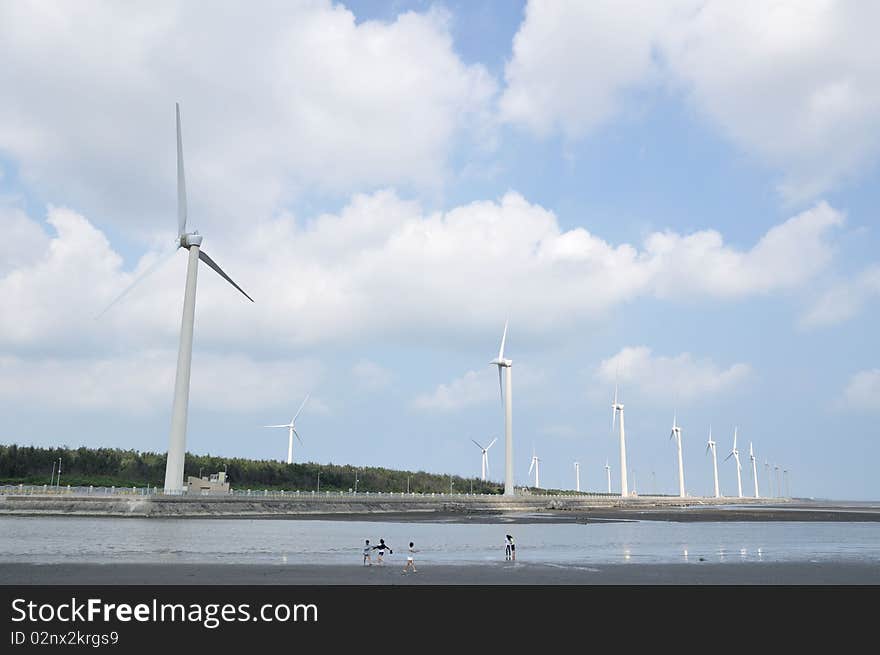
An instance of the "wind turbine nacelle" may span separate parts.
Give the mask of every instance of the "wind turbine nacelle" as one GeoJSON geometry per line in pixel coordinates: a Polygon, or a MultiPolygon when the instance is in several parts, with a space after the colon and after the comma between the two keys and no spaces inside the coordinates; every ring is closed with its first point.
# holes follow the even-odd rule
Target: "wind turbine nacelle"
{"type": "Polygon", "coordinates": [[[200,246],[202,242],[203,237],[197,232],[192,233],[188,233],[180,236],[180,247],[188,248],[192,246],[200,246]]]}

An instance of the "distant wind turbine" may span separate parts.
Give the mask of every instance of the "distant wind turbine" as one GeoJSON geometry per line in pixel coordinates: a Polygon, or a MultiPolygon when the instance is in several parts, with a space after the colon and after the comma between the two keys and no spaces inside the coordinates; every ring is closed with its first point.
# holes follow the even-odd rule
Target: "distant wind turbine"
{"type": "Polygon", "coordinates": [[[179,102],[176,107],[177,143],[177,187],[178,231],[175,248],[162,256],[133,282],[105,308],[104,313],[170,257],[177,249],[184,248],[188,249],[188,262],[175,384],[168,452],[166,466],[164,489],[165,493],[178,494],[186,490],[183,478],[191,365],[198,262],[201,261],[211,268],[253,303],[252,298],[246,293],[201,249],[202,237],[197,231],[187,232],[187,205],[179,102]]]}
{"type": "Polygon", "coordinates": [[[529,470],[529,474],[531,474],[534,467],[535,477],[535,481],[534,488],[540,488],[539,479],[539,469],[540,459],[536,456],[533,445],[533,453],[529,470]]]}
{"type": "Polygon", "coordinates": [[[776,486],[777,492],[777,497],[783,498],[782,484],[781,481],[781,468],[777,463],[774,467],[776,474],[777,482],[776,486]]]}
{"type": "Polygon", "coordinates": [[[683,468],[682,447],[682,436],[681,427],[677,425],[676,415],[674,415],[670,440],[674,437],[677,439],[678,469],[679,475],[679,494],[681,498],[685,497],[685,489],[683,468]]]}
{"type": "Polygon", "coordinates": [[[263,427],[268,428],[287,428],[289,431],[289,438],[287,460],[287,464],[293,464],[293,438],[295,434],[298,440],[299,439],[302,445],[302,440],[295,428],[295,422],[309,398],[310,394],[307,394],[300,407],[292,419],[289,424],[269,425],[263,427]]]}
{"type": "Polygon", "coordinates": [[[497,440],[497,438],[495,438],[485,447],[472,439],[472,441],[481,451],[481,480],[485,482],[489,473],[488,451],[497,440]]]}
{"type": "Polygon", "coordinates": [[[711,449],[713,463],[714,481],[714,496],[719,499],[720,495],[717,461],[716,443],[712,438],[712,431],[710,425],[709,432],[709,437],[707,445],[707,454],[711,449]]]}
{"type": "Polygon", "coordinates": [[[791,498],[790,483],[790,479],[789,472],[786,468],[783,471],[786,489],[786,497],[791,498]]]}
{"type": "Polygon", "coordinates": [[[749,456],[752,466],[752,471],[754,483],[754,498],[760,498],[759,492],[757,471],[756,458],[754,454],[752,441],[749,445],[749,456]]]}
{"type": "Polygon", "coordinates": [[[575,461],[574,464],[576,476],[576,491],[580,493],[580,483],[579,466],[579,462],[575,461]]]}
{"type": "Polygon", "coordinates": [[[767,475],[768,487],[770,493],[770,497],[777,497],[773,495],[773,490],[771,470],[771,466],[768,460],[765,457],[765,462],[764,466],[766,475],[767,475]]]}
{"type": "Polygon", "coordinates": [[[505,411],[505,486],[504,495],[509,496],[514,495],[512,419],[512,360],[504,359],[504,349],[508,326],[506,321],[498,357],[490,362],[490,365],[498,365],[499,386],[505,411]],[[502,369],[505,369],[506,385],[502,386],[502,369]]]}
{"type": "Polygon", "coordinates": [[[607,477],[607,489],[608,493],[612,493],[611,482],[611,468],[607,460],[606,461],[605,469],[607,477]]]}
{"type": "Polygon", "coordinates": [[[725,459],[726,462],[731,456],[734,457],[737,469],[738,497],[743,498],[741,478],[741,465],[739,457],[739,452],[737,448],[737,428],[735,428],[733,447],[729,455],[725,459]]]}
{"type": "Polygon", "coordinates": [[[618,402],[618,389],[616,383],[614,399],[612,406],[612,424],[611,429],[613,434],[615,422],[618,412],[620,413],[619,442],[620,448],[621,492],[621,496],[625,497],[629,496],[629,491],[627,481],[627,472],[626,451],[625,438],[624,415],[624,405],[618,402]]]}

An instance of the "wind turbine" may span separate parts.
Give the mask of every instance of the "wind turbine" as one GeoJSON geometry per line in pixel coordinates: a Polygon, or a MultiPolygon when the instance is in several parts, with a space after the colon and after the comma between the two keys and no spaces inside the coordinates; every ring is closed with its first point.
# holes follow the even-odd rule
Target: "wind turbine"
{"type": "Polygon", "coordinates": [[[765,457],[765,462],[764,466],[765,470],[768,480],[768,488],[770,491],[770,497],[777,497],[773,495],[773,489],[771,471],[771,467],[769,462],[765,457]]]}
{"type": "Polygon", "coordinates": [[[714,495],[716,498],[720,498],[720,494],[717,461],[716,443],[712,438],[711,425],[709,431],[709,437],[707,445],[707,454],[711,449],[713,463],[714,481],[714,495]]]}
{"type": "Polygon", "coordinates": [[[613,433],[614,426],[618,411],[620,415],[619,442],[620,446],[621,496],[626,498],[629,494],[627,479],[626,449],[625,444],[624,411],[624,405],[618,402],[618,389],[616,384],[614,399],[612,406],[612,424],[611,428],[613,433]]]}
{"type": "Polygon", "coordinates": [[[789,471],[787,469],[783,469],[783,474],[785,482],[786,492],[786,497],[791,498],[790,485],[789,471]]]}
{"type": "Polygon", "coordinates": [[[681,427],[677,425],[676,415],[674,415],[672,430],[670,436],[670,441],[673,437],[677,437],[678,464],[679,476],[679,489],[680,497],[685,497],[685,491],[683,467],[681,432],[681,427]]]}
{"type": "Polygon", "coordinates": [[[580,485],[579,466],[579,462],[575,461],[574,464],[576,476],[576,492],[580,492],[580,485]]]}
{"type": "Polygon", "coordinates": [[[201,249],[202,237],[197,231],[187,232],[187,206],[179,102],[176,106],[177,145],[177,188],[178,232],[175,249],[161,257],[107,306],[102,314],[123,297],[148,275],[152,273],[178,249],[185,247],[188,251],[188,260],[176,375],[164,488],[165,493],[178,494],[185,491],[183,478],[192,352],[196,286],[199,260],[205,263],[252,302],[252,298],[240,287],[201,249]]]}
{"type": "Polygon", "coordinates": [[[486,447],[484,447],[474,440],[471,441],[476,444],[480,449],[482,454],[481,458],[482,470],[481,477],[482,481],[486,481],[489,472],[488,451],[497,440],[495,437],[486,447]]]}
{"type": "Polygon", "coordinates": [[[754,482],[754,488],[755,498],[760,498],[759,492],[757,472],[756,463],[756,458],[753,451],[753,445],[750,441],[749,450],[749,456],[752,466],[752,470],[754,482]]]}
{"type": "Polygon", "coordinates": [[[774,467],[776,472],[777,484],[776,488],[777,490],[777,497],[783,498],[783,494],[781,480],[781,468],[777,463],[774,467]]]}
{"type": "Polygon", "coordinates": [[[608,461],[606,459],[606,464],[604,468],[605,468],[607,477],[607,487],[608,493],[612,493],[611,484],[611,468],[609,465],[608,461]]]}
{"type": "Polygon", "coordinates": [[[535,475],[535,488],[540,488],[539,479],[539,467],[540,461],[537,457],[534,450],[534,445],[533,448],[533,453],[529,470],[529,474],[531,474],[534,467],[535,475]]]}
{"type": "Polygon", "coordinates": [[[514,496],[513,453],[512,422],[512,360],[504,359],[504,349],[508,325],[506,320],[498,357],[490,362],[490,365],[498,365],[499,387],[505,410],[505,485],[504,496],[514,496]],[[506,384],[502,386],[502,369],[505,369],[506,384]]]}
{"type": "Polygon", "coordinates": [[[310,394],[307,394],[300,407],[289,424],[271,425],[263,426],[266,428],[287,428],[289,431],[289,440],[288,447],[287,464],[293,464],[293,438],[295,434],[298,440],[299,439],[302,445],[302,440],[295,428],[295,422],[309,398],[310,394]]]}
{"type": "Polygon", "coordinates": [[[732,455],[735,459],[737,470],[738,492],[738,497],[743,498],[741,479],[741,466],[739,456],[739,452],[737,448],[737,428],[735,428],[733,447],[729,455],[724,459],[725,463],[732,455]]]}

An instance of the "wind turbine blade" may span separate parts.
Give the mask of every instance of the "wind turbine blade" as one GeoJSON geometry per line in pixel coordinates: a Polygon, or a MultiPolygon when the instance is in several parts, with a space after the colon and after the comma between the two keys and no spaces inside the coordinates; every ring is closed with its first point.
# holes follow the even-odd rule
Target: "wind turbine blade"
{"type": "Polygon", "coordinates": [[[725,462],[732,457],[734,453],[732,452],[722,461],[726,461],[725,462]]]}
{"type": "Polygon", "coordinates": [[[268,425],[262,426],[265,428],[289,428],[290,426],[289,424],[285,424],[283,425],[268,425]]]}
{"type": "Polygon", "coordinates": [[[503,390],[502,377],[501,367],[499,364],[498,368],[499,384],[499,388],[502,407],[504,407],[504,394],[503,390]]]}
{"type": "Polygon", "coordinates": [[[508,327],[508,321],[506,321],[505,324],[503,335],[500,348],[499,355],[499,360],[503,360],[504,356],[504,349],[508,327]]]}
{"type": "Polygon", "coordinates": [[[488,451],[492,446],[493,445],[497,442],[497,438],[494,438],[485,449],[486,450],[488,451]]]}
{"type": "Polygon", "coordinates": [[[255,301],[229,277],[203,250],[199,250],[199,259],[206,263],[206,264],[213,269],[222,277],[252,302],[255,301]]]}
{"type": "Polygon", "coordinates": [[[161,253],[157,259],[149,266],[101,311],[95,318],[97,319],[104,315],[111,307],[121,300],[141,282],[157,270],[169,260],[171,256],[175,254],[178,248],[176,246],[161,253]]]}
{"type": "Polygon", "coordinates": [[[310,391],[306,396],[294,417],[292,421],[290,422],[293,424],[305,405],[308,400],[310,396],[310,391]]]}
{"type": "Polygon", "coordinates": [[[707,454],[710,450],[711,447],[708,443],[707,445],[706,452],[707,454]]]}
{"type": "Polygon", "coordinates": [[[535,464],[535,458],[533,457],[531,461],[529,471],[529,473],[530,475],[532,471],[535,464]]]}
{"type": "Polygon", "coordinates": [[[470,440],[482,450],[480,451],[485,450],[479,443],[472,439],[470,440]]]}
{"type": "Polygon", "coordinates": [[[179,108],[179,103],[176,103],[177,146],[177,181],[178,203],[178,236],[185,234],[187,215],[187,208],[185,180],[182,141],[180,111],[179,108]]]}
{"type": "Polygon", "coordinates": [[[300,436],[296,430],[294,429],[293,428],[293,433],[295,434],[297,438],[300,442],[302,444],[303,442],[300,436]]]}

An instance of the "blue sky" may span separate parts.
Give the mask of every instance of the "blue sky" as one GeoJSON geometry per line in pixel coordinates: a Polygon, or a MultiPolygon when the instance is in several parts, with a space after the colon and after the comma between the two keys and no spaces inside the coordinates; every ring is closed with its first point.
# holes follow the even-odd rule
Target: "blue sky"
{"type": "MultiPolygon", "coordinates": [[[[0,110],[0,223],[10,237],[0,249],[0,408],[2,441],[166,450],[185,264],[180,253],[99,320],[93,317],[174,239],[174,102],[181,101],[191,226],[205,233],[205,248],[257,301],[248,305],[206,268],[199,277],[188,450],[230,456],[284,459],[286,436],[259,427],[288,420],[308,391],[313,395],[298,424],[305,442],[294,449],[295,459],[479,474],[479,450],[471,443],[503,434],[502,414],[491,360],[509,317],[508,356],[514,360],[514,450],[517,484],[525,483],[533,444],[542,462],[542,485],[572,488],[577,458],[584,488],[603,488],[606,458],[618,488],[617,446],[610,432],[610,401],[617,376],[626,408],[628,459],[637,490],[672,492],[678,484],[669,432],[674,411],[683,429],[686,487],[694,495],[711,491],[711,463],[704,453],[710,424],[722,458],[738,425],[743,453],[753,440],[758,459],[789,468],[796,495],[875,500],[880,378],[876,330],[880,277],[877,234],[880,52],[869,29],[875,10],[858,3],[656,3],[370,2],[315,2],[268,4],[258,16],[235,2],[209,16],[177,3],[121,8],[102,2],[51,11],[21,3],[0,10],[0,81],[9,100],[0,110]]],[[[730,461],[720,469],[722,492],[735,492],[735,473],[730,461]]],[[[491,472],[498,479],[504,456],[501,442],[490,451],[491,472]]]]}

